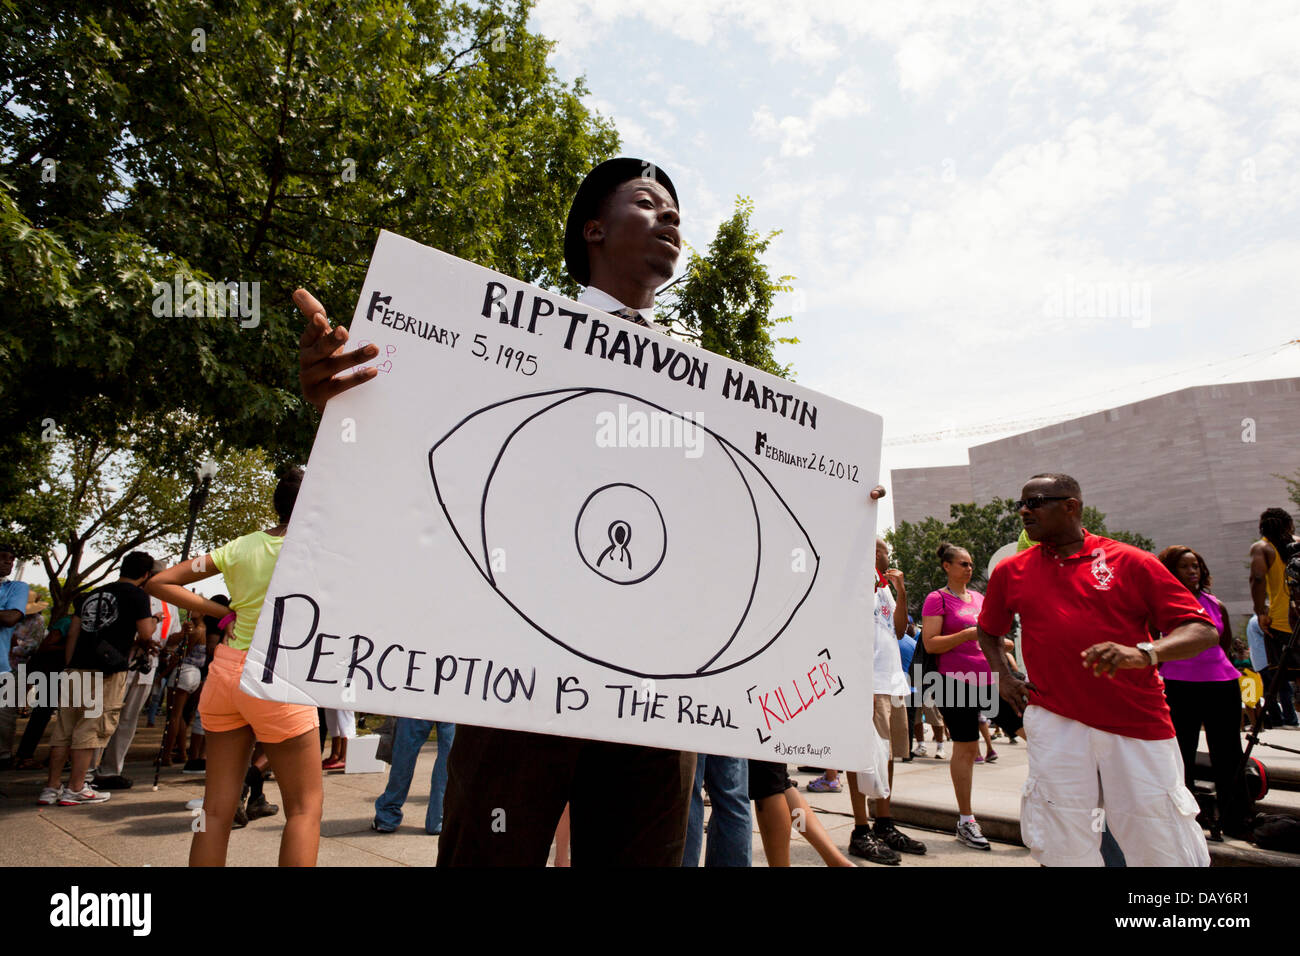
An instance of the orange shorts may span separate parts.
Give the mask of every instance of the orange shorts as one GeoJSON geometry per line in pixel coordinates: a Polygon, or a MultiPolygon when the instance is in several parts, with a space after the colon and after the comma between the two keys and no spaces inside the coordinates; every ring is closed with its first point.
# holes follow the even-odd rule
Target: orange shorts
{"type": "Polygon", "coordinates": [[[254,698],[239,687],[247,652],[236,650],[225,644],[219,644],[216,649],[198,707],[205,733],[224,732],[251,726],[257,740],[264,743],[279,743],[310,731],[316,731],[319,726],[316,707],[254,698]]]}

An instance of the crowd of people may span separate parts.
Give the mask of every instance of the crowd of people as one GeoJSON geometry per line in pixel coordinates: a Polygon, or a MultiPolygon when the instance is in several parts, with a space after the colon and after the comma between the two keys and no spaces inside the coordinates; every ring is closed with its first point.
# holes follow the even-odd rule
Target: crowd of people
{"type": "MultiPolygon", "coordinates": [[[[32,666],[71,678],[63,683],[76,690],[55,706],[33,709],[20,751],[19,769],[35,769],[34,749],[51,722],[46,783],[37,798],[38,805],[66,807],[107,803],[114,791],[131,789],[135,782],[121,773],[141,716],[166,695],[166,723],[155,762],[155,785],[162,768],[184,762],[182,773],[204,774],[205,791],[190,860],[193,865],[223,865],[231,831],[280,810],[265,797],[263,782],[273,772],[285,804],[281,864],[314,865],[318,849],[323,787],[320,774],[346,767],[346,740],[357,732],[354,712],[328,710],[323,724],[315,707],[259,701],[238,689],[244,659],[301,484],[302,469],[292,469],[279,480],[272,499],[281,524],[245,536],[195,560],[167,567],[145,552],[131,552],[122,560],[118,579],[79,597],[71,613],[54,624],[32,645],[26,632],[13,644],[14,630],[28,618],[39,620],[39,609],[27,607],[27,586],[11,581],[0,582],[5,663],[32,660],[32,666]],[[208,599],[184,587],[221,572],[232,593],[208,599]],[[330,754],[320,758],[325,742],[325,726],[334,737],[330,754]]],[[[428,738],[433,723],[401,718],[392,734],[392,769],[386,790],[377,801],[373,830],[392,833],[400,823],[419,749],[428,738]]],[[[428,834],[441,832],[441,804],[454,726],[438,723],[439,751],[426,824],[428,834]]],[[[6,577],[13,569],[14,547],[0,542],[0,570],[6,577]]],[[[6,717],[4,743],[11,748],[16,720],[6,717]]],[[[4,708],[16,718],[19,707],[4,708]]]]}
{"type": "MultiPolygon", "coordinates": [[[[436,730],[439,745],[424,831],[439,835],[438,865],[545,865],[553,849],[558,864],[606,865],[750,865],[754,820],[769,865],[787,865],[796,829],[829,865],[849,866],[850,855],[888,866],[928,849],[893,820],[894,762],[926,755],[925,726],[940,759],[949,743],[957,841],[978,851],[991,849],[974,814],[975,765],[996,761],[991,726],[1010,744],[1023,739],[1030,765],[1021,803],[1021,834],[1036,860],[1048,865],[1100,865],[1109,839],[1131,865],[1208,865],[1204,817],[1192,793],[1200,728],[1206,731],[1216,788],[1218,823],[1231,834],[1247,827],[1251,805],[1240,774],[1242,709],[1229,615],[1212,593],[1210,570],[1193,547],[1168,547],[1158,556],[1088,532],[1082,525],[1083,491],[1071,476],[1049,472],[1029,478],[1016,505],[1024,526],[1020,552],[996,565],[982,594],[970,586],[977,568],[963,542],[944,543],[935,556],[948,581],[920,601],[920,624],[909,618],[907,584],[882,538],[876,545],[873,620],[860,624],[874,661],[870,724],[860,731],[884,756],[885,774],[825,767],[809,791],[836,791],[845,770],[855,823],[845,849],[835,844],[782,763],[402,718],[391,729],[391,773],[370,825],[379,834],[397,830],[420,748],[436,730]],[[712,808],[705,838],[705,793],[712,808]]],[[[315,707],[253,698],[240,689],[241,673],[303,476],[296,468],[282,476],[272,498],[279,523],[167,568],[142,551],[125,556],[117,580],[80,597],[71,616],[52,625],[31,654],[33,665],[102,683],[101,707],[85,700],[62,704],[43,718],[52,725],[43,806],[95,805],[132,784],[121,772],[142,711],[153,717],[165,695],[166,726],[157,764],[205,773],[202,816],[189,852],[191,865],[224,865],[232,830],[253,817],[278,813],[261,790],[269,768],[285,805],[280,864],[311,865],[317,860],[323,804],[322,772],[343,767],[355,717],[343,711],[325,718],[335,743],[324,757],[325,728],[315,707]],[[221,573],[230,597],[207,599],[186,587],[221,573]]],[[[565,260],[587,303],[653,330],[653,292],[672,276],[680,247],[677,194],[664,170],[633,158],[603,162],[582,182],[565,228],[565,260]]],[[[1295,672],[1283,654],[1294,622],[1283,568],[1296,548],[1290,515],[1269,508],[1250,553],[1255,615],[1247,629],[1264,682],[1285,687],[1295,672]]],[[[303,395],[315,406],[374,377],[375,345],[345,351],[347,335],[309,292],[299,289],[294,300],[308,321],[299,346],[303,395]]],[[[7,653],[14,628],[27,616],[26,586],[0,582],[0,641],[7,653]]],[[[15,714],[0,708],[0,759],[10,760],[15,714]]],[[[18,757],[30,761],[44,726],[32,715],[18,757]]],[[[13,548],[0,544],[0,577],[12,570],[13,548]]],[[[1295,722],[1290,701],[1275,719],[1295,722]]]]}
{"type": "MultiPolygon", "coordinates": [[[[792,832],[797,829],[828,865],[851,866],[850,855],[888,866],[927,849],[892,820],[893,762],[926,755],[923,726],[930,725],[936,749],[949,739],[958,842],[980,851],[991,848],[972,812],[974,765],[995,759],[989,724],[1009,742],[1026,739],[1031,766],[1022,801],[1021,833],[1037,860],[1050,865],[1097,864],[1111,839],[1129,865],[1206,865],[1205,828],[1237,836],[1247,833],[1253,809],[1243,772],[1242,729],[1247,720],[1297,725],[1276,699],[1243,702],[1242,677],[1254,664],[1263,686],[1288,686],[1296,674],[1284,658],[1294,620],[1283,558],[1297,552],[1292,519],[1281,508],[1264,511],[1252,553],[1250,655],[1234,635],[1205,559],[1190,546],[1168,546],[1157,556],[1087,533],[1078,522],[1083,492],[1067,475],[1033,477],[1018,504],[1026,529],[1019,554],[996,567],[984,595],[970,587],[975,567],[968,549],[945,541],[935,556],[948,581],[921,601],[921,627],[909,616],[905,581],[882,538],[876,542],[874,621],[863,630],[873,649],[872,732],[889,753],[886,781],[847,773],[854,825],[846,848],[836,846],[782,763],[700,753],[679,797],[687,811],[673,813],[685,866],[749,866],[755,821],[769,866],[789,865],[792,832]],[[1204,809],[1196,800],[1196,756],[1204,731],[1214,794],[1204,809]],[[1011,637],[1018,619],[1024,671],[1011,637]],[[705,837],[705,792],[712,807],[705,837]]],[[[121,772],[139,721],[165,693],[167,720],[155,764],[205,774],[202,820],[190,850],[193,865],[223,865],[231,830],[280,811],[264,797],[263,782],[273,770],[286,808],[281,864],[315,863],[323,805],[322,772],[342,768],[347,752],[338,745],[322,759],[326,729],[315,707],[254,699],[238,688],[243,663],[301,482],[301,469],[282,477],[273,498],[281,523],[168,569],[141,551],[123,559],[119,579],[81,597],[71,614],[42,629],[20,582],[0,582],[7,664],[103,681],[96,695],[32,710],[18,755],[20,767],[33,767],[36,745],[49,729],[48,778],[36,801],[45,806],[99,805],[134,783],[121,772]],[[232,596],[205,599],[184,586],[222,572],[232,596]]],[[[370,828],[381,834],[398,830],[420,750],[435,731],[438,742],[424,832],[442,834],[445,791],[455,779],[454,725],[402,717],[389,720],[386,733],[391,769],[370,828]]],[[[542,860],[554,848],[557,866],[569,862],[570,809],[566,800],[541,841],[542,860]]],[[[337,711],[326,718],[336,741],[354,735],[355,714],[337,711]]],[[[810,793],[838,792],[840,769],[819,769],[810,793]]],[[[0,543],[0,572],[12,571],[13,548],[0,543]]],[[[12,747],[14,720],[9,720],[5,746],[12,747]]],[[[665,862],[657,849],[643,863],[665,862]]]]}

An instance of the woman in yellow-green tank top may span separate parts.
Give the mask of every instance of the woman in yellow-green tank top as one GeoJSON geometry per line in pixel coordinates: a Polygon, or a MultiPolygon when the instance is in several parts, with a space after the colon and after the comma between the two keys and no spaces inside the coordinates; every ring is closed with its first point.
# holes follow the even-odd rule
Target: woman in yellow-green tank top
{"type": "Polygon", "coordinates": [[[318,855],[323,797],[317,715],[315,707],[256,699],[239,688],[245,659],[302,480],[302,469],[291,469],[277,484],[273,501],[281,523],[274,528],[245,535],[192,562],[176,565],[150,579],[149,593],[191,610],[220,617],[224,638],[211,664],[198,708],[207,734],[207,767],[202,826],[195,832],[190,853],[191,866],[225,866],[229,836],[255,742],[262,744],[278,781],[286,817],[279,858],[280,865],[314,866],[318,855]],[[219,574],[223,575],[232,601],[228,610],[181,587],[219,574]]]}

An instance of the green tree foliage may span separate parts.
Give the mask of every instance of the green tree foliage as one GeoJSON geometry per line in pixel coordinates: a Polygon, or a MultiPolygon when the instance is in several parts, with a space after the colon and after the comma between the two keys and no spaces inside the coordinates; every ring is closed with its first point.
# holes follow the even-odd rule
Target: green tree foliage
{"type": "Polygon", "coordinates": [[[221,438],[232,447],[264,448],[274,461],[305,460],[316,418],[299,398],[295,356],[301,323],[288,297],[298,284],[310,287],[338,319],[350,314],[379,228],[386,228],[508,274],[573,291],[562,271],[562,221],[581,176],[617,148],[616,132],[582,104],[583,83],[561,84],[546,62],[549,43],[526,28],[530,4],[433,0],[215,4],[185,0],[137,0],[69,5],[45,0],[0,0],[4,44],[0,66],[0,261],[0,502],[41,470],[35,439],[47,420],[65,434],[113,446],[123,420],[148,437],[135,451],[178,471],[192,464],[166,427],[179,410],[196,422],[221,422],[221,438]],[[257,324],[239,315],[167,313],[156,285],[176,277],[260,284],[257,324]]]}
{"type": "MultiPolygon", "coordinates": [[[[1288,491],[1288,496],[1294,508],[1300,510],[1300,471],[1295,477],[1289,477],[1279,474],[1274,474],[1274,477],[1281,479],[1287,485],[1288,491]]],[[[1297,514],[1297,511],[1292,511],[1293,517],[1297,514]]]]}
{"type": "MultiPolygon", "coordinates": [[[[999,548],[1018,539],[1023,527],[1012,499],[995,498],[991,503],[982,506],[972,503],[951,505],[949,523],[930,516],[920,522],[902,522],[884,535],[893,552],[892,565],[904,571],[910,613],[919,621],[921,605],[929,593],[946,585],[947,580],[937,555],[940,544],[946,542],[965,548],[972,556],[974,574],[970,586],[982,592],[987,586],[987,563],[999,548]]],[[[1138,533],[1107,530],[1104,513],[1085,505],[1082,516],[1084,526],[1089,532],[1128,543],[1148,551],[1154,550],[1154,541],[1138,533]]]]}
{"type": "Polygon", "coordinates": [[[793,276],[783,275],[773,280],[761,258],[780,231],[763,236],[749,228],[754,203],[746,197],[738,197],[733,215],[720,225],[705,257],[692,251],[686,272],[669,289],[661,299],[657,316],[672,332],[708,350],[784,378],[792,378],[791,366],[777,363],[773,351],[776,343],[797,344],[797,337],[773,337],[777,325],[792,322],[792,316],[771,317],[775,294],[791,291],[793,276]]]}
{"type": "MultiPolygon", "coordinates": [[[[114,442],[72,436],[54,443],[45,457],[45,467],[33,489],[0,508],[0,521],[31,530],[36,527],[49,528],[49,540],[33,541],[30,536],[18,539],[27,556],[38,556],[47,575],[53,616],[62,616],[75,594],[116,577],[121,558],[131,551],[146,550],[160,560],[179,555],[189,519],[189,498],[194,476],[160,470],[134,449],[133,429],[123,426],[114,442]]],[[[234,449],[217,454],[218,472],[196,524],[193,553],[202,553],[228,540],[278,523],[270,503],[276,478],[261,451],[234,449]]]]}

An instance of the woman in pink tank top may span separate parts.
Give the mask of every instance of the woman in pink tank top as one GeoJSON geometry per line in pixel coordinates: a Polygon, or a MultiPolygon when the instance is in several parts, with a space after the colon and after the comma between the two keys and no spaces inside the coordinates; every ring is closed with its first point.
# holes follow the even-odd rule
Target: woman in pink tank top
{"type": "Polygon", "coordinates": [[[1240,726],[1242,704],[1238,670],[1231,663],[1227,653],[1232,644],[1232,631],[1226,607],[1208,591],[1212,580],[1207,566],[1199,554],[1186,546],[1170,546],[1160,553],[1159,560],[1196,596],[1220,634],[1220,641],[1191,659],[1161,663],[1160,668],[1172,720],[1182,756],[1186,787],[1194,791],[1195,764],[1202,726],[1204,728],[1215,785],[1218,818],[1224,832],[1234,836],[1242,832],[1251,806],[1240,770],[1242,754],[1240,726]]]}

